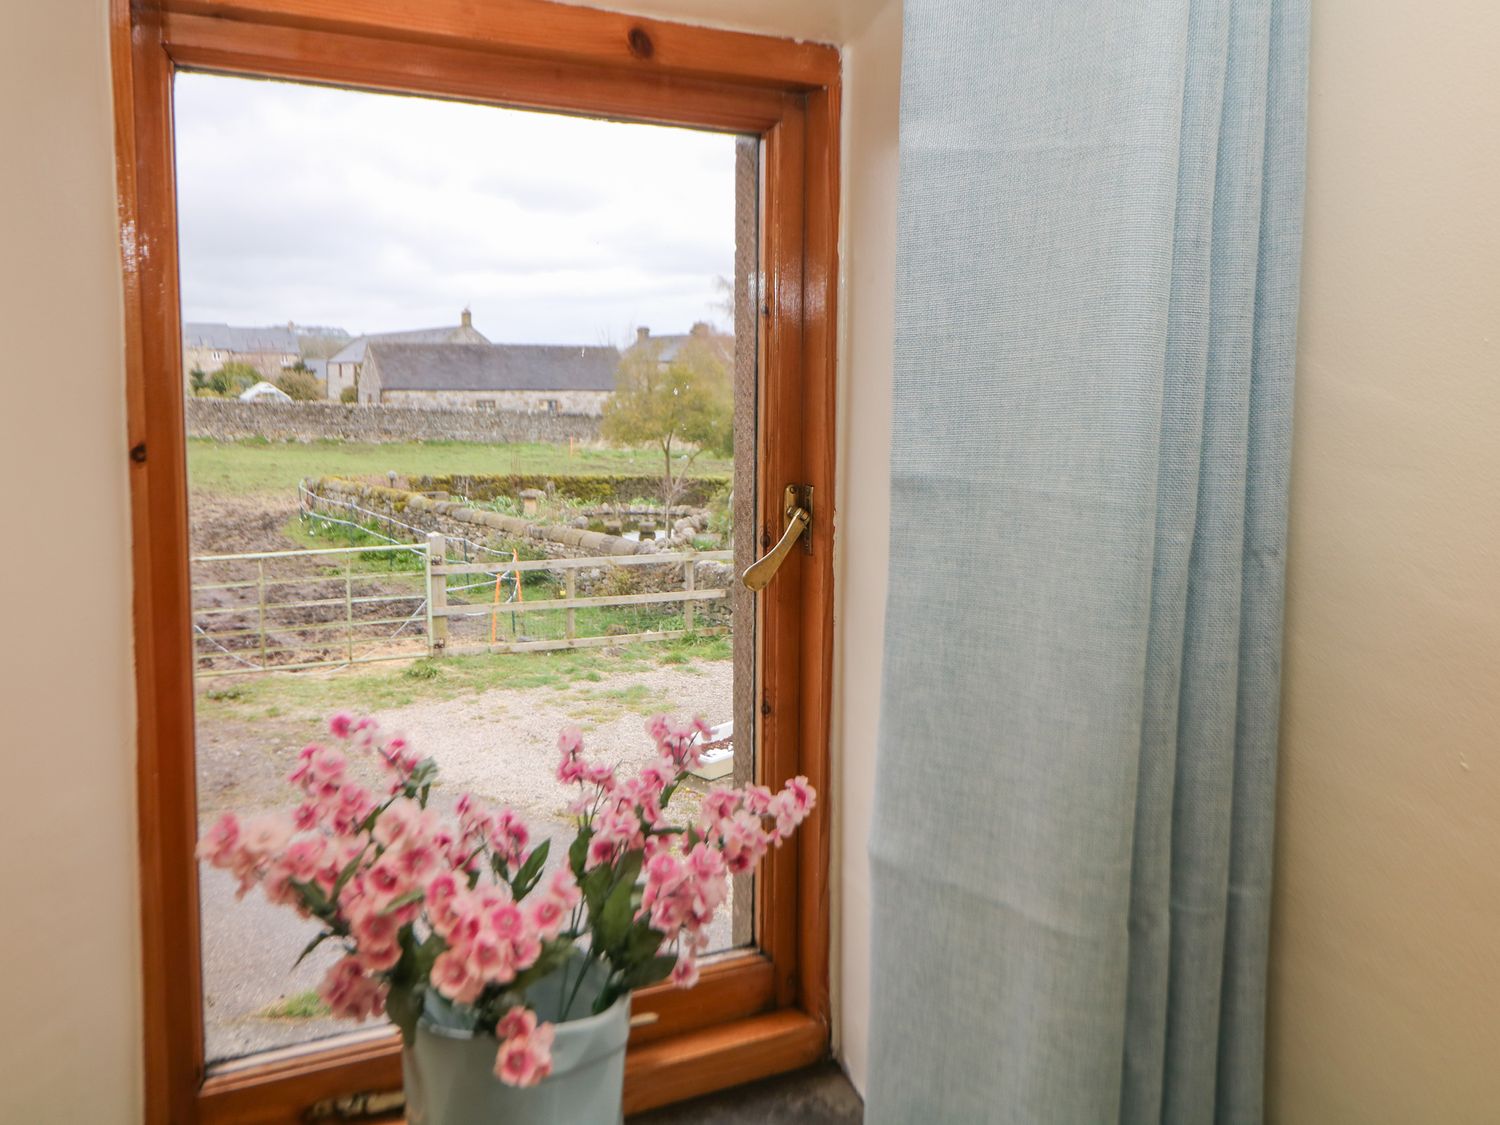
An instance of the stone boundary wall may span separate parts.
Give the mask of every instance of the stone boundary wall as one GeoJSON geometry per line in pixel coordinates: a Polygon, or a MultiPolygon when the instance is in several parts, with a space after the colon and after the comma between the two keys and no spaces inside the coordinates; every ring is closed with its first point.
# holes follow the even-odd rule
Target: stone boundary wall
{"type": "MultiPolygon", "coordinates": [[[[596,505],[622,505],[634,500],[650,501],[660,495],[661,477],[602,473],[574,474],[533,474],[474,474],[412,475],[403,482],[410,490],[428,493],[446,492],[482,501],[515,496],[522,490],[535,489],[596,505]]],[[[673,514],[683,514],[677,509],[706,507],[730,490],[732,483],[727,477],[692,477],[680,483],[673,514]]]]}
{"type": "Polygon", "coordinates": [[[520,517],[470,507],[462,501],[432,498],[419,493],[331,477],[304,481],[305,488],[313,495],[312,509],[342,518],[351,518],[342,501],[428,532],[438,532],[483,543],[488,540],[523,539],[534,543],[550,557],[567,557],[648,554],[679,547],[666,547],[650,540],[642,542],[600,532],[568,526],[538,524],[520,517]],[[321,504],[317,498],[328,498],[321,504]]]}
{"type": "Polygon", "coordinates": [[[578,415],[469,410],[435,410],[374,404],[368,405],[319,402],[274,403],[188,397],[185,402],[187,436],[225,441],[259,438],[284,441],[342,440],[356,442],[456,441],[490,443],[562,443],[571,440],[590,442],[600,440],[600,418],[578,415]]]}

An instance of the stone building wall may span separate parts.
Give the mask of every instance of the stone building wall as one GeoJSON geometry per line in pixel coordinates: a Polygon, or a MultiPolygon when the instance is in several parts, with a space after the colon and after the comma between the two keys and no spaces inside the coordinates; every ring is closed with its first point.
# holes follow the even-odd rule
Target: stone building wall
{"type": "Polygon", "coordinates": [[[187,436],[229,441],[260,437],[288,441],[337,440],[378,443],[413,441],[460,441],[492,443],[595,441],[600,438],[600,418],[583,415],[485,411],[470,409],[422,409],[411,407],[320,402],[274,403],[188,397],[185,404],[187,436]]]}
{"type": "Polygon", "coordinates": [[[444,391],[381,390],[381,404],[426,409],[472,409],[534,413],[553,413],[552,404],[556,404],[556,413],[600,417],[610,391],[444,391]]]}
{"type": "Polygon", "coordinates": [[[229,362],[245,363],[252,367],[267,381],[273,381],[298,360],[297,353],[269,352],[235,352],[205,347],[192,346],[184,348],[184,373],[189,376],[195,368],[209,374],[216,372],[229,362]]]}

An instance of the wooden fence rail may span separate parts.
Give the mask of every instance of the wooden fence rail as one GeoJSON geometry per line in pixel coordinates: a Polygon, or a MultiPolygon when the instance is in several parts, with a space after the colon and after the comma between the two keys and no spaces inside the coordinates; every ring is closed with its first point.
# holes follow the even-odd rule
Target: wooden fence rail
{"type": "Polygon", "coordinates": [[[675,639],[692,634],[711,635],[729,632],[725,626],[695,627],[695,606],[729,598],[727,588],[697,588],[695,571],[700,563],[730,564],[734,557],[732,551],[684,551],[653,554],[514,561],[497,566],[493,563],[446,562],[446,539],[441,533],[430,533],[427,538],[429,639],[434,652],[518,652],[558,650],[675,639]],[[517,600],[503,603],[451,605],[448,600],[448,577],[494,573],[498,570],[511,575],[541,572],[564,572],[564,597],[528,602],[517,600]],[[581,596],[576,593],[578,570],[675,565],[681,567],[683,589],[632,594],[581,596]],[[591,609],[682,605],[683,628],[582,636],[578,632],[578,612],[591,609]],[[497,641],[493,623],[499,614],[557,613],[563,613],[562,637],[497,641]],[[492,624],[489,643],[473,642],[454,644],[450,638],[449,622],[455,619],[488,619],[492,624]]]}
{"type": "MultiPolygon", "coordinates": [[[[445,654],[528,652],[612,646],[729,632],[708,610],[729,598],[728,584],[698,585],[699,565],[732,563],[732,551],[681,551],[652,554],[534,560],[448,561],[446,537],[432,533],[424,543],[194,557],[194,643],[200,677],[296,670],[445,654]],[[679,568],[681,588],[579,595],[580,572],[642,567],[679,568]],[[545,582],[547,596],[525,602],[525,575],[554,574],[561,587],[545,582]],[[407,551],[413,556],[401,568],[379,569],[407,551]]],[[[660,575],[650,585],[668,585],[660,575]]]]}

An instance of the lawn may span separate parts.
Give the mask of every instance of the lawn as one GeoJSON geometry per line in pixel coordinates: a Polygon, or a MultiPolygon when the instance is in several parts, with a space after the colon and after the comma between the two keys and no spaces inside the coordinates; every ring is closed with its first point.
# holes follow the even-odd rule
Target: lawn
{"type": "MultiPolygon", "coordinates": [[[[376,444],[329,441],[302,443],[255,440],[223,442],[206,439],[188,439],[189,484],[194,491],[228,495],[292,491],[304,477],[328,476],[375,477],[393,471],[402,475],[485,474],[535,473],[557,475],[614,474],[659,475],[663,469],[660,454],[653,449],[616,449],[588,446],[570,452],[567,446],[539,443],[502,445],[453,442],[417,442],[376,444]]],[[[699,457],[690,470],[693,476],[723,475],[732,471],[729,460],[699,457]]]]}
{"type": "Polygon", "coordinates": [[[515,654],[483,654],[419,660],[403,667],[388,664],[321,674],[251,676],[205,689],[198,698],[198,719],[210,721],[272,719],[316,720],[354,701],[367,712],[480,695],[496,689],[573,688],[580,702],[603,704],[607,711],[618,712],[625,704],[641,704],[642,700],[627,698],[607,683],[612,677],[662,667],[679,667],[732,659],[731,640],[725,636],[692,636],[673,641],[631,645],[615,650],[597,649],[515,654]]]}

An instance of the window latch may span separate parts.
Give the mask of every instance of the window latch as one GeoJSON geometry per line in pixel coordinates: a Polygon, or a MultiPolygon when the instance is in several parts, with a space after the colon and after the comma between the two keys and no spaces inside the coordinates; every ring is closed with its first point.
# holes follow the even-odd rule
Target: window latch
{"type": "Polygon", "coordinates": [[[786,525],[780,540],[767,554],[747,568],[742,575],[743,584],[752,591],[762,591],[775,575],[794,546],[801,541],[805,553],[811,554],[812,487],[808,485],[787,485],[784,491],[784,514],[786,525]]]}

